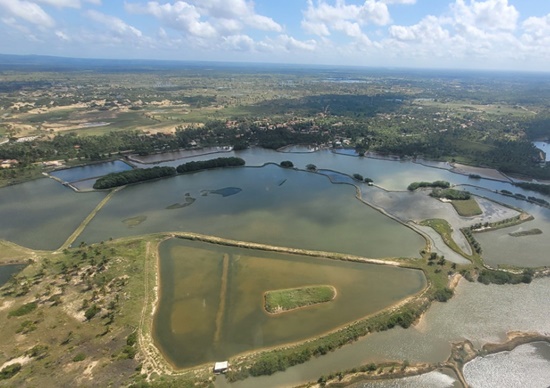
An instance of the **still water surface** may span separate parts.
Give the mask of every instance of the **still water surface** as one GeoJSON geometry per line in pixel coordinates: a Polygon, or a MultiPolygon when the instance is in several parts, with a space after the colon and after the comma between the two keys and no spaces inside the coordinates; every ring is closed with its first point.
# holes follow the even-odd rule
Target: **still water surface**
{"type": "Polygon", "coordinates": [[[4,285],[12,276],[12,275],[16,274],[22,270],[27,265],[23,264],[11,264],[7,265],[0,265],[0,287],[4,285]]]}
{"type": "Polygon", "coordinates": [[[224,359],[246,351],[297,341],[324,333],[344,324],[381,310],[388,306],[422,290],[427,284],[422,271],[386,266],[348,262],[227,247],[178,239],[173,239],[162,243],[160,250],[160,264],[161,298],[154,325],[154,335],[162,350],[177,367],[184,367],[224,359]],[[334,301],[286,313],[273,315],[267,314],[263,308],[263,295],[266,291],[319,284],[334,285],[338,294],[334,301]],[[222,290],[223,263],[225,255],[229,267],[226,274],[227,290],[222,290]]]}
{"type": "Polygon", "coordinates": [[[54,250],[61,246],[64,242],[86,217],[105,196],[105,192],[76,193],[72,190],[51,179],[40,179],[33,181],[0,189],[0,238],[11,241],[23,246],[35,249],[43,249],[54,250]]]}
{"type": "Polygon", "coordinates": [[[464,376],[468,384],[472,387],[501,388],[501,387],[518,388],[528,387],[533,388],[547,388],[550,384],[550,344],[545,342],[538,342],[520,346],[509,352],[501,352],[483,357],[479,357],[464,365],[464,376]]]}
{"type": "MultiPolygon", "coordinates": [[[[451,343],[469,339],[478,347],[488,342],[498,343],[506,340],[506,333],[512,331],[537,332],[550,336],[550,305],[547,300],[550,290],[550,278],[535,279],[531,284],[492,286],[461,281],[454,297],[446,303],[434,303],[427,312],[420,323],[409,329],[396,328],[383,332],[370,334],[356,342],[321,357],[313,359],[304,364],[293,367],[284,372],[267,377],[252,378],[232,384],[234,388],[295,386],[310,381],[316,381],[321,376],[366,364],[386,360],[408,360],[412,362],[443,362],[450,356],[451,343]]],[[[226,386],[225,379],[215,383],[221,387],[226,386]]]]}
{"type": "Polygon", "coordinates": [[[96,242],[113,238],[167,231],[184,231],[200,233],[233,239],[281,246],[346,253],[367,257],[417,257],[424,246],[424,239],[414,231],[387,217],[356,199],[356,188],[350,185],[333,184],[325,176],[268,165],[261,168],[235,168],[227,170],[214,170],[180,176],[128,187],[116,194],[91,222],[78,240],[96,242]],[[242,189],[234,195],[226,196],[211,194],[212,190],[231,188],[242,189]],[[139,225],[127,226],[123,221],[141,216],[142,221],[139,225]]]}
{"type": "Polygon", "coordinates": [[[131,166],[124,162],[119,160],[114,161],[94,164],[66,169],[55,171],[49,174],[60,179],[65,182],[73,182],[96,177],[96,178],[111,173],[126,171],[131,170],[131,166]]]}

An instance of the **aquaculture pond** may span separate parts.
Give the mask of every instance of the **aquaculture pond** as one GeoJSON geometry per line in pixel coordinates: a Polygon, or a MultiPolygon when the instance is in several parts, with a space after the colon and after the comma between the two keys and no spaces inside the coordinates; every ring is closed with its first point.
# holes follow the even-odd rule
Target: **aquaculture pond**
{"type": "MultiPolygon", "coordinates": [[[[451,343],[470,339],[478,348],[487,343],[499,343],[505,341],[509,332],[513,331],[550,333],[550,305],[547,300],[550,293],[550,278],[535,279],[531,284],[511,285],[486,285],[461,281],[452,299],[445,303],[434,303],[418,324],[408,329],[396,328],[387,331],[370,334],[360,340],[319,358],[314,358],[304,364],[298,365],[273,375],[249,379],[232,384],[232,388],[242,388],[296,386],[311,381],[316,381],[320,376],[360,366],[367,363],[388,360],[437,363],[445,361],[450,355],[451,343]]],[[[217,387],[225,387],[226,381],[221,379],[215,383],[217,387]]]]}
{"type": "Polygon", "coordinates": [[[0,238],[11,241],[23,246],[35,249],[44,249],[53,250],[59,248],[63,243],[105,196],[105,192],[77,193],[53,180],[46,178],[0,189],[0,238]]]}
{"type": "Polygon", "coordinates": [[[112,173],[125,171],[133,169],[130,165],[120,160],[116,160],[114,161],[106,162],[77,167],[54,171],[49,174],[65,182],[69,182],[70,183],[87,179],[96,178],[112,173]]]}
{"type": "Polygon", "coordinates": [[[154,337],[161,350],[175,366],[184,367],[227,358],[246,351],[298,341],[324,333],[344,324],[378,311],[422,290],[427,285],[423,272],[398,267],[341,261],[228,247],[171,238],[160,246],[160,301],[154,321],[154,337]],[[333,301],[279,314],[268,314],[264,309],[263,295],[267,291],[319,284],[332,285],[338,293],[333,301]]]}
{"type": "Polygon", "coordinates": [[[280,246],[345,253],[374,258],[389,257],[417,257],[425,244],[424,239],[411,229],[377,211],[355,198],[357,189],[351,185],[333,184],[326,176],[287,169],[272,164],[261,168],[237,168],[207,171],[170,178],[128,187],[117,193],[97,215],[79,237],[79,241],[94,242],[125,236],[146,234],[155,232],[182,231],[194,232],[232,239],[280,246]],[[219,193],[230,192],[234,195],[220,195],[219,193]]]}

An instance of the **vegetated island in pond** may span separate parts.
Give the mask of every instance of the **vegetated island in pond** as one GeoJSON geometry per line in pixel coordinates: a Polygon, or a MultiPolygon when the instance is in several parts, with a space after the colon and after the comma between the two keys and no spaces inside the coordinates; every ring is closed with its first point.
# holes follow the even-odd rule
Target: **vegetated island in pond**
{"type": "Polygon", "coordinates": [[[264,293],[264,306],[266,311],[271,314],[277,314],[331,301],[336,297],[337,293],[335,287],[328,285],[317,285],[311,286],[268,291],[264,293]]]}
{"type": "Polygon", "coordinates": [[[522,231],[509,233],[510,236],[515,237],[519,237],[533,235],[538,235],[543,233],[542,230],[538,229],[539,228],[535,228],[533,229],[522,231]]]}
{"type": "Polygon", "coordinates": [[[244,166],[245,162],[243,159],[235,157],[229,157],[225,158],[219,158],[203,161],[194,161],[182,164],[176,168],[172,167],[161,167],[157,166],[152,168],[130,170],[116,173],[112,173],[98,179],[93,186],[94,189],[108,189],[129,184],[166,177],[189,172],[195,172],[215,168],[244,166]]]}

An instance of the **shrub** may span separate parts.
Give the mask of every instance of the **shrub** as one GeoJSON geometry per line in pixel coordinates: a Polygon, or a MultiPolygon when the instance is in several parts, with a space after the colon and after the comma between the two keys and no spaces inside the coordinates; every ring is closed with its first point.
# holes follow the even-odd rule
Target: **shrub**
{"type": "Polygon", "coordinates": [[[85,311],[85,316],[88,321],[92,319],[92,318],[101,310],[95,303],[85,311]]]}
{"type": "Polygon", "coordinates": [[[11,378],[21,370],[21,364],[17,363],[16,363],[9,365],[4,368],[0,371],[0,380],[3,380],[11,378]]]}
{"type": "Polygon", "coordinates": [[[37,303],[35,302],[31,302],[26,304],[25,304],[14,310],[12,310],[8,313],[8,317],[17,317],[25,315],[30,313],[36,309],[37,307],[37,303]]]}
{"type": "Polygon", "coordinates": [[[449,300],[453,295],[453,291],[446,287],[445,288],[437,290],[434,294],[433,299],[436,300],[440,302],[445,302],[449,300]]]}

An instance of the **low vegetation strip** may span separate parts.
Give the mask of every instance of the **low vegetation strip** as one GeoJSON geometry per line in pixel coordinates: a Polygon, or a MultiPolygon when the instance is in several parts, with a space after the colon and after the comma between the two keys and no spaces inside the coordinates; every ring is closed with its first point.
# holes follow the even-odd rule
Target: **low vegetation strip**
{"type": "Polygon", "coordinates": [[[327,285],[320,285],[316,286],[308,286],[296,288],[268,291],[264,295],[265,309],[268,313],[275,314],[293,310],[312,305],[328,302],[334,299],[336,295],[336,290],[333,286],[327,285]]]}
{"type": "Polygon", "coordinates": [[[193,161],[179,165],[176,169],[178,174],[179,173],[194,172],[208,169],[224,167],[233,167],[244,166],[245,162],[242,158],[234,157],[221,157],[204,161],[193,161]]]}
{"type": "Polygon", "coordinates": [[[109,174],[97,180],[92,187],[95,189],[106,189],[149,180],[176,175],[176,169],[173,167],[157,167],[142,169],[138,169],[109,174]]]}
{"type": "Polygon", "coordinates": [[[467,217],[475,216],[477,215],[481,215],[482,211],[478,204],[476,200],[473,197],[467,200],[456,200],[452,201],[452,205],[460,216],[467,217]]]}
{"type": "Polygon", "coordinates": [[[413,191],[419,188],[429,188],[427,187],[436,188],[441,188],[445,189],[450,187],[450,183],[446,181],[439,181],[429,182],[423,181],[421,182],[414,182],[409,185],[408,188],[409,191],[413,191]]]}
{"type": "Polygon", "coordinates": [[[538,235],[543,233],[542,230],[538,229],[539,228],[535,228],[529,230],[510,233],[509,234],[510,236],[515,237],[519,237],[533,235],[538,235]]]}
{"type": "Polygon", "coordinates": [[[235,157],[229,157],[223,158],[222,157],[203,161],[194,161],[182,164],[176,168],[172,167],[156,167],[126,171],[116,173],[112,173],[98,179],[93,186],[94,189],[106,189],[165,177],[174,176],[183,173],[200,171],[213,168],[242,166],[246,163],[243,159],[235,157]]]}
{"type": "Polygon", "coordinates": [[[549,195],[550,197],[550,185],[537,183],[527,182],[517,182],[519,183],[514,183],[514,187],[515,186],[528,190],[534,191],[545,195],[549,195]]]}

